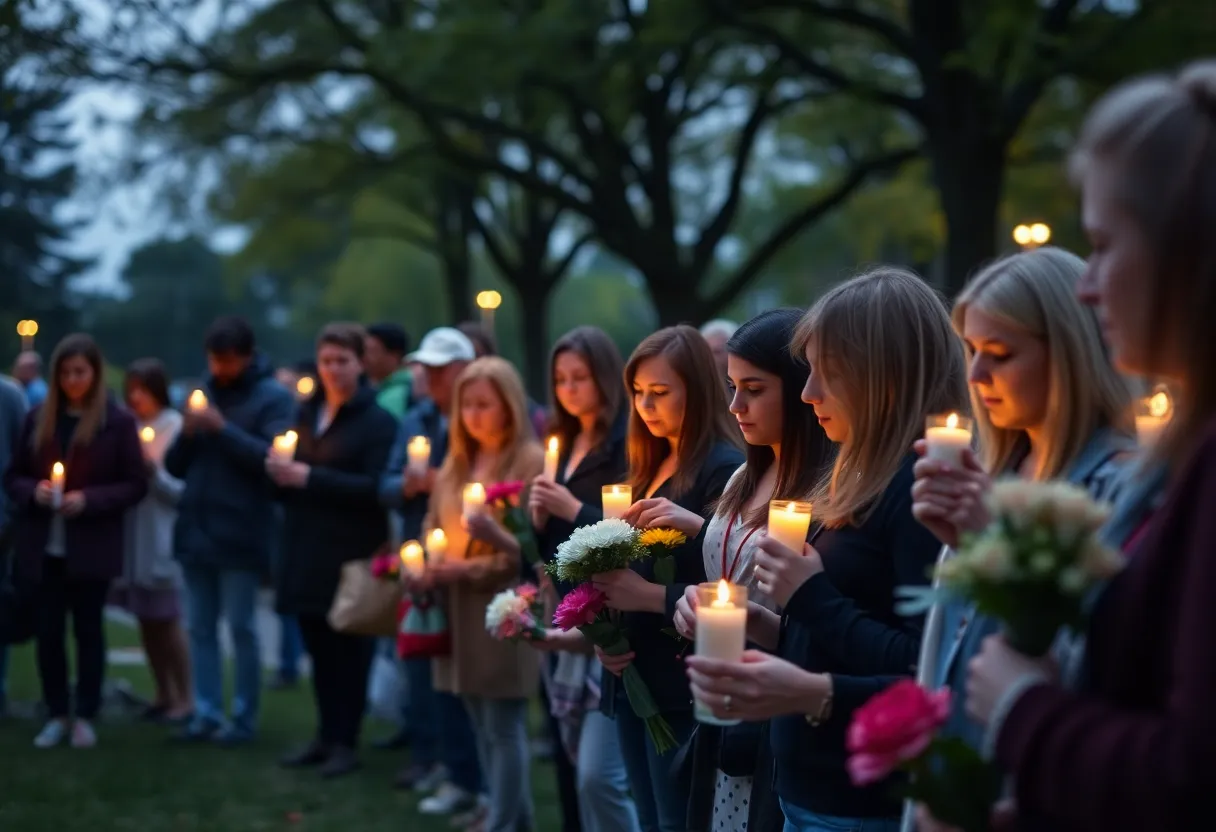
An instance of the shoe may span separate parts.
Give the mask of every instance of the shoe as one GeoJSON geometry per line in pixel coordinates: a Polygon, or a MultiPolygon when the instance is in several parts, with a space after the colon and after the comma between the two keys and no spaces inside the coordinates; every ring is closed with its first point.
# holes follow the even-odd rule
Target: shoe
{"type": "Polygon", "coordinates": [[[417,809],[421,814],[435,816],[467,813],[478,807],[478,802],[475,796],[449,782],[445,782],[440,785],[432,795],[421,800],[417,809]]]}
{"type": "Polygon", "coordinates": [[[254,734],[250,731],[229,726],[213,734],[212,741],[217,745],[230,748],[247,745],[253,742],[254,734]]]}
{"type": "Polygon", "coordinates": [[[86,749],[94,747],[97,743],[97,738],[95,730],[89,722],[81,719],[78,719],[73,722],[71,733],[70,742],[71,747],[75,749],[86,749]]]}
{"type": "Polygon", "coordinates": [[[373,747],[379,750],[402,750],[408,748],[410,744],[410,740],[408,732],[404,729],[400,729],[391,736],[378,740],[373,743],[373,747]]]}
{"type": "Polygon", "coordinates": [[[467,811],[457,813],[450,822],[450,826],[454,828],[465,829],[475,828],[484,824],[489,814],[489,801],[486,796],[480,795],[475,799],[473,808],[467,811]]]}
{"type": "Polygon", "coordinates": [[[359,769],[361,765],[355,752],[352,748],[341,746],[335,746],[330,754],[328,759],[320,770],[320,774],[323,779],[333,779],[344,776],[359,769]]]}
{"type": "Polygon", "coordinates": [[[187,723],[183,729],[173,735],[173,741],[184,743],[198,743],[209,742],[221,733],[223,726],[216,721],[204,719],[193,719],[187,723]]]}
{"type": "Polygon", "coordinates": [[[331,752],[329,746],[319,741],[314,741],[302,749],[283,757],[279,764],[286,768],[300,768],[318,765],[327,761],[330,757],[331,752]]]}
{"type": "Polygon", "coordinates": [[[434,792],[446,778],[446,770],[440,765],[428,765],[411,764],[400,771],[394,781],[395,788],[406,790],[412,790],[427,794],[434,792]]]}
{"type": "Polygon", "coordinates": [[[68,734],[68,724],[66,719],[53,719],[46,723],[34,740],[34,748],[45,749],[52,748],[62,743],[68,734]]]}

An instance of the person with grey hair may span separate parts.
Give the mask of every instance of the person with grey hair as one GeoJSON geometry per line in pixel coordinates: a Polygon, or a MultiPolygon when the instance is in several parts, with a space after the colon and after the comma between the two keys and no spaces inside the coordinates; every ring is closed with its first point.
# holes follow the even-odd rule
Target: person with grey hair
{"type": "Polygon", "coordinates": [[[704,324],[700,329],[700,333],[712,350],[719,373],[719,377],[725,381],[727,374],[727,353],[726,344],[738,329],[738,324],[725,319],[714,319],[704,324]]]}

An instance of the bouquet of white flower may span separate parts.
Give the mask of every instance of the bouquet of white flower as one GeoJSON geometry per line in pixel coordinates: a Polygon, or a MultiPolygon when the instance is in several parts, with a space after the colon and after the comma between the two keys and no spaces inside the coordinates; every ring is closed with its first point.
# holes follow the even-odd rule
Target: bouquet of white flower
{"type": "Polygon", "coordinates": [[[938,565],[936,575],[944,592],[973,601],[978,611],[1002,620],[1009,645],[1028,656],[1046,655],[1061,627],[1079,627],[1083,622],[1085,597],[1093,587],[1117,573],[1124,566],[1122,556],[1101,544],[1096,535],[1106,518],[1108,509],[1092,500],[1084,490],[1066,483],[1007,480],[994,484],[989,500],[992,522],[981,534],[964,536],[956,555],[938,565]]]}
{"type": "MultiPolygon", "coordinates": [[[[552,577],[579,585],[563,599],[555,614],[554,623],[563,630],[578,628],[589,641],[609,655],[622,655],[631,651],[629,641],[616,613],[605,608],[603,595],[590,583],[594,575],[615,570],[628,568],[631,562],[650,556],[650,547],[643,544],[639,530],[618,519],[606,519],[589,526],[579,528],[558,547],[555,558],[546,568],[552,577]]],[[[645,721],[650,738],[657,752],[661,754],[676,747],[674,733],[660,713],[651,693],[632,663],[620,675],[633,712],[645,721]]]]}

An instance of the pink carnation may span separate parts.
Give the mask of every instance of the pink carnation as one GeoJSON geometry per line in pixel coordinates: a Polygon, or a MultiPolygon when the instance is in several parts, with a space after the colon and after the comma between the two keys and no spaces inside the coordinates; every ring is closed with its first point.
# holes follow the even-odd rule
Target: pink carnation
{"type": "Polygon", "coordinates": [[[931,692],[911,680],[902,680],[872,698],[854,712],[847,734],[847,748],[850,753],[847,768],[854,786],[863,786],[884,779],[903,763],[918,757],[928,748],[938,730],[946,722],[950,712],[951,695],[948,689],[931,692]]]}
{"type": "Polygon", "coordinates": [[[539,591],[535,585],[529,583],[520,585],[516,589],[516,595],[526,601],[530,606],[536,601],[539,591]]]}
{"type": "Polygon", "coordinates": [[[399,559],[391,555],[380,555],[373,558],[371,564],[371,572],[374,578],[385,578],[394,577],[397,575],[399,559]]]}
{"type": "Polygon", "coordinates": [[[519,496],[524,488],[524,481],[509,481],[511,482],[496,483],[489,486],[486,490],[486,503],[496,503],[502,501],[508,501],[519,496]]]}
{"type": "Polygon", "coordinates": [[[561,600],[555,612],[553,621],[556,626],[564,631],[576,628],[593,622],[604,607],[606,596],[589,583],[584,583],[575,588],[561,600]]]}

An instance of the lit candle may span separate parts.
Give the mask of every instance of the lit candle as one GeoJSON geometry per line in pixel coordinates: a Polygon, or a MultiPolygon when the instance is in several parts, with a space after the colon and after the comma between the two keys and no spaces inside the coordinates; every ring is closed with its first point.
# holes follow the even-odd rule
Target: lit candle
{"type": "Polygon", "coordinates": [[[547,447],[544,458],[543,476],[548,479],[555,482],[557,477],[559,461],[559,440],[557,436],[553,436],[548,439],[547,447]]]}
{"type": "Polygon", "coordinates": [[[144,444],[150,444],[155,440],[156,436],[155,430],[150,426],[144,426],[140,432],[140,438],[144,444]]]}
{"type": "Polygon", "coordinates": [[[414,436],[409,441],[407,446],[408,466],[407,470],[411,473],[418,475],[425,475],[430,466],[431,448],[431,442],[427,436],[414,436]]]}
{"type": "Polygon", "coordinates": [[[620,518],[632,503],[632,490],[629,484],[615,484],[602,487],[602,511],[605,519],[620,518]]]}
{"type": "Polygon", "coordinates": [[[925,436],[927,448],[926,457],[956,466],[961,466],[963,451],[972,447],[972,419],[953,413],[946,415],[930,416],[927,420],[925,436]]]}
{"type": "Polygon", "coordinates": [[[278,459],[285,461],[290,461],[294,459],[295,454],[298,441],[298,434],[293,430],[288,430],[287,432],[274,438],[273,443],[273,455],[278,459]]]}
{"type": "MultiPolygon", "coordinates": [[[[747,613],[747,587],[730,583],[724,579],[715,583],[698,584],[695,641],[695,655],[724,661],[739,662],[745,649],[747,613]]],[[[740,720],[720,719],[714,716],[709,708],[698,701],[695,705],[695,717],[700,722],[713,725],[737,725],[740,720]]]]}
{"type": "Polygon", "coordinates": [[[403,544],[399,553],[403,569],[408,575],[415,576],[422,574],[425,570],[426,564],[423,549],[417,540],[410,540],[403,544]]]}
{"type": "Polygon", "coordinates": [[[434,528],[428,534],[426,540],[426,553],[428,561],[433,564],[442,562],[445,558],[447,553],[448,543],[445,532],[440,528],[434,528]]]}
{"type": "Polygon", "coordinates": [[[204,392],[200,389],[195,389],[191,394],[188,400],[188,406],[191,411],[200,411],[208,408],[208,399],[204,392]]]}
{"type": "Polygon", "coordinates": [[[306,399],[312,395],[315,390],[316,384],[314,379],[310,376],[301,376],[296,383],[296,388],[297,398],[301,400],[306,399]]]}
{"type": "Polygon", "coordinates": [[[798,554],[803,552],[812,516],[812,504],[808,502],[776,500],[770,502],[767,535],[798,554]]]}
{"type": "Polygon", "coordinates": [[[1135,418],[1135,425],[1140,444],[1145,447],[1150,447],[1156,443],[1161,433],[1168,425],[1172,416],[1172,403],[1168,394],[1164,389],[1158,389],[1154,394],[1137,402],[1135,418]]]}
{"type": "Polygon", "coordinates": [[[50,481],[52,492],[52,508],[57,510],[61,507],[65,484],[66,473],[64,464],[61,462],[55,462],[52,467],[50,481]]]}
{"type": "Polygon", "coordinates": [[[463,513],[466,518],[470,517],[483,511],[486,503],[486,495],[484,487],[481,483],[476,482],[465,485],[463,492],[463,513]]]}

